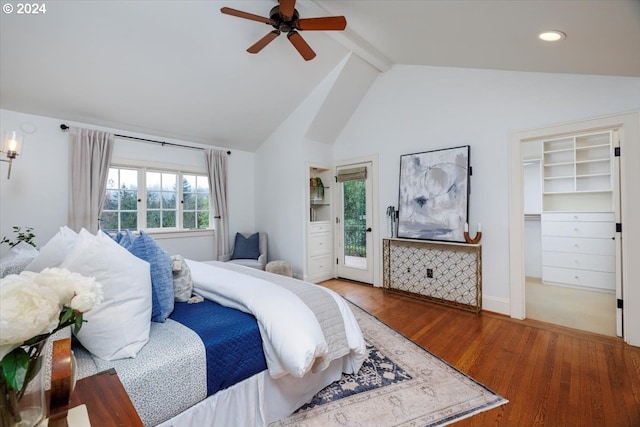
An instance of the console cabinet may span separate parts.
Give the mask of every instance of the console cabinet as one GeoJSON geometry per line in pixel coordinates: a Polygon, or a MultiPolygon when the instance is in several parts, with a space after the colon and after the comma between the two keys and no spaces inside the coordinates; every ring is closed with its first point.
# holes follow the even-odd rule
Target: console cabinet
{"type": "Polygon", "coordinates": [[[383,239],[383,284],[385,292],[399,293],[477,313],[482,310],[482,253],[480,244],[470,244],[402,239],[383,239]]]}

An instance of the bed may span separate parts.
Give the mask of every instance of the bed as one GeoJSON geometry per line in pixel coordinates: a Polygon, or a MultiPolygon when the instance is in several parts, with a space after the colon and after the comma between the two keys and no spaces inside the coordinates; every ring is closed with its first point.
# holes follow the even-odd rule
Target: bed
{"type": "Polygon", "coordinates": [[[187,261],[193,283],[193,292],[205,298],[198,304],[176,303],[172,313],[164,323],[151,322],[149,340],[134,357],[107,361],[93,355],[76,342],[73,347],[77,358],[79,378],[110,368],[115,368],[145,426],[183,426],[230,425],[263,426],[289,415],[310,399],[320,390],[341,377],[342,373],[356,373],[366,358],[366,346],[357,322],[346,302],[336,292],[299,280],[229,263],[187,261]]]}
{"type": "Polygon", "coordinates": [[[63,227],[35,253],[30,253],[26,271],[39,272],[46,268],[62,268],[93,278],[102,285],[103,301],[85,314],[82,328],[74,337],[74,350],[77,361],[77,379],[114,367],[145,426],[186,426],[231,425],[262,426],[287,416],[308,401],[321,389],[340,378],[342,373],[357,372],[366,358],[366,347],[361,331],[347,303],[335,292],[307,282],[231,263],[184,260],[178,255],[169,256],[146,232],[108,234],[99,230],[95,235],[83,229],[78,233],[63,227]],[[195,303],[193,295],[205,301],[195,303]]]}

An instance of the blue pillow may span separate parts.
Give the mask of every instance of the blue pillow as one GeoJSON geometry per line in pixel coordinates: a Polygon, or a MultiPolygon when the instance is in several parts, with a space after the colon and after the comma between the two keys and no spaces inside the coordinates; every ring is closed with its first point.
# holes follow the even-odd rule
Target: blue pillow
{"type": "Polygon", "coordinates": [[[136,237],[130,230],[126,229],[124,234],[120,233],[118,233],[121,237],[116,241],[120,244],[119,245],[127,249],[131,246],[136,238],[136,237]]]}
{"type": "Polygon", "coordinates": [[[141,259],[149,262],[150,266],[152,289],[152,315],[151,320],[155,322],[165,322],[167,318],[172,312],[174,308],[174,292],[173,283],[172,262],[170,256],[159,246],[155,240],[143,231],[140,231],[140,234],[127,248],[132,254],[141,259]]]}
{"type": "Polygon", "coordinates": [[[236,233],[234,248],[233,253],[231,259],[258,259],[260,255],[259,242],[259,233],[256,233],[250,236],[245,238],[241,233],[236,233]]]}

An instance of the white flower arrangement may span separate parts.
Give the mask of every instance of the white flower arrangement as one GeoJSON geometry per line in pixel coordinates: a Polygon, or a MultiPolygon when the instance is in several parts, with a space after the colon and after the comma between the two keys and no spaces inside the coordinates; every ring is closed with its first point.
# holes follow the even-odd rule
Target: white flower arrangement
{"type": "MultiPolygon", "coordinates": [[[[10,400],[8,395],[14,394],[18,401],[29,383],[41,367],[37,362],[41,355],[43,344],[50,335],[72,324],[76,334],[84,323],[83,314],[102,302],[102,286],[92,278],[58,268],[48,268],[39,273],[23,272],[18,275],[10,275],[0,279],[0,385],[3,390],[0,399],[10,400]]],[[[7,405],[3,405],[3,422],[7,405]]]]}

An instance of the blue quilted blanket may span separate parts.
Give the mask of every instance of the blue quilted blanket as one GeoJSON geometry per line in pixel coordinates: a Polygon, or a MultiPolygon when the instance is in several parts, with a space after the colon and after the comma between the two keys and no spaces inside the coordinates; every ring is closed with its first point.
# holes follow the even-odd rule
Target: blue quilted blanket
{"type": "Polygon", "coordinates": [[[207,395],[211,395],[237,383],[257,373],[267,369],[261,338],[257,322],[254,316],[235,309],[229,308],[205,299],[202,303],[192,304],[176,302],[174,310],[170,318],[186,326],[198,334],[203,342],[206,349],[207,377],[207,395]]]}

